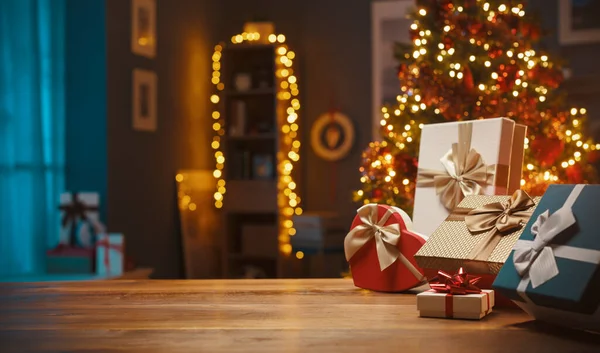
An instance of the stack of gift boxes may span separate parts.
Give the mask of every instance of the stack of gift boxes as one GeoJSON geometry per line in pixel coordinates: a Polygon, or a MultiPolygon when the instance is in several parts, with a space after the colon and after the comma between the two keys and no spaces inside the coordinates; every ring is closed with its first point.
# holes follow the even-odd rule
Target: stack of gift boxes
{"type": "Polygon", "coordinates": [[[515,304],[537,319],[581,329],[600,330],[600,233],[596,230],[600,222],[595,205],[600,198],[600,185],[551,185],[542,196],[529,195],[520,189],[526,127],[505,118],[425,125],[422,130],[413,221],[400,209],[383,205],[369,204],[361,207],[345,240],[345,251],[356,286],[377,291],[400,292],[429,283],[429,289],[417,294],[417,308],[421,317],[481,319],[491,312],[493,307],[515,304]]]}
{"type": "Polygon", "coordinates": [[[104,224],[100,221],[99,210],[99,197],[98,193],[85,192],[81,193],[62,193],[59,208],[61,212],[59,244],[46,252],[46,272],[50,274],[95,274],[101,277],[117,277],[123,274],[125,265],[124,256],[124,239],[122,234],[114,233],[107,233],[104,224]]]}

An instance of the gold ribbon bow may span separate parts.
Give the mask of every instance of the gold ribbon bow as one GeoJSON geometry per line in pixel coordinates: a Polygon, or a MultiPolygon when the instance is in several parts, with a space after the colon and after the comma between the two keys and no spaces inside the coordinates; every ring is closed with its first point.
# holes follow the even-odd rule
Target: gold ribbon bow
{"type": "Polygon", "coordinates": [[[463,123],[458,126],[459,134],[458,139],[458,143],[453,143],[451,148],[440,160],[444,167],[443,171],[428,169],[419,169],[417,180],[417,186],[424,187],[435,187],[437,195],[440,195],[440,199],[442,203],[447,209],[451,210],[455,208],[465,196],[482,194],[484,185],[491,185],[494,181],[494,176],[497,176],[496,181],[503,182],[505,187],[508,180],[508,169],[505,165],[500,169],[495,165],[487,166],[484,162],[482,157],[476,150],[471,148],[472,130],[472,123],[463,123]]]}
{"type": "Polygon", "coordinates": [[[398,211],[392,208],[388,208],[384,216],[378,219],[378,204],[367,204],[358,209],[357,213],[362,223],[352,229],[347,235],[344,240],[344,247],[346,259],[348,262],[355,253],[369,241],[374,237],[376,244],[376,249],[381,272],[398,260],[417,278],[424,282],[425,278],[413,264],[400,252],[397,246],[401,236],[401,229],[399,223],[394,223],[385,225],[391,216],[398,211]]]}
{"type": "Polygon", "coordinates": [[[471,251],[467,257],[470,260],[483,261],[487,260],[498,244],[504,235],[509,234],[519,229],[528,221],[532,214],[531,208],[536,204],[525,191],[517,190],[509,199],[503,202],[499,202],[491,203],[475,209],[462,208],[456,207],[447,220],[452,221],[465,221],[467,227],[471,233],[475,233],[488,232],[486,236],[478,242],[477,246],[471,251]]]}

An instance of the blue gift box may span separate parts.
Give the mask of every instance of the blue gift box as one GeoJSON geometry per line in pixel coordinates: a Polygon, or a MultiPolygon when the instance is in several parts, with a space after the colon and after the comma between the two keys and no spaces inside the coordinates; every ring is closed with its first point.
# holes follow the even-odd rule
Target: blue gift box
{"type": "Polygon", "coordinates": [[[581,328],[600,328],[600,213],[598,208],[600,197],[600,185],[550,185],[542,198],[493,285],[494,289],[508,297],[538,319],[581,328]]]}

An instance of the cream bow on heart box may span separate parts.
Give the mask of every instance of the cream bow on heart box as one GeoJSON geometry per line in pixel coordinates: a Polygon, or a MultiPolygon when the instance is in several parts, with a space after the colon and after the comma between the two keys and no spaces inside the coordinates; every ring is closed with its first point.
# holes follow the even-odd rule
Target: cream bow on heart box
{"type": "Polygon", "coordinates": [[[425,237],[407,230],[411,223],[410,218],[400,209],[385,205],[369,204],[361,207],[358,211],[351,229],[345,238],[344,245],[346,259],[350,264],[353,277],[356,285],[362,288],[384,291],[399,291],[411,288],[425,281],[422,271],[417,268],[413,255],[425,242],[425,237]]]}
{"type": "Polygon", "coordinates": [[[399,258],[401,252],[396,248],[400,237],[400,225],[396,223],[385,225],[388,220],[395,210],[390,208],[381,219],[378,219],[378,210],[375,204],[370,204],[360,208],[357,213],[363,223],[351,230],[345,239],[344,245],[346,260],[349,261],[355,253],[371,239],[375,239],[378,258],[381,271],[387,268],[399,258]]]}

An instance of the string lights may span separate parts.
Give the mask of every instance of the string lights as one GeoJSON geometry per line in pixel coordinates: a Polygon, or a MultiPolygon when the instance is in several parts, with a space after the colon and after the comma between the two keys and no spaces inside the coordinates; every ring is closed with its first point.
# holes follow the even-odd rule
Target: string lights
{"type": "MultiPolygon", "coordinates": [[[[286,256],[290,255],[292,251],[290,237],[296,234],[293,221],[293,215],[302,215],[301,200],[297,192],[298,187],[293,178],[294,167],[300,158],[299,152],[301,144],[299,138],[298,112],[301,108],[299,97],[298,81],[293,66],[295,55],[285,43],[286,39],[284,34],[269,34],[268,41],[275,51],[276,97],[276,105],[277,127],[279,132],[277,157],[277,196],[279,227],[278,241],[280,253],[286,256]]],[[[225,156],[221,148],[221,140],[225,133],[225,121],[219,109],[220,95],[225,87],[221,79],[221,60],[223,53],[223,45],[217,45],[214,49],[212,82],[217,92],[210,96],[210,100],[216,107],[212,113],[214,135],[212,145],[214,150],[215,166],[213,173],[217,183],[217,189],[214,195],[214,204],[216,208],[222,208],[226,191],[226,182],[223,175],[225,156]]],[[[244,33],[231,37],[233,45],[256,42],[261,39],[259,33],[244,33]]],[[[296,258],[302,258],[303,254],[297,253],[296,258]]]]}

